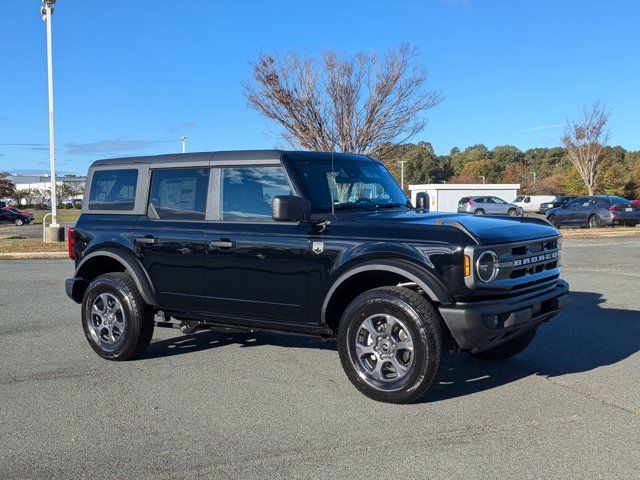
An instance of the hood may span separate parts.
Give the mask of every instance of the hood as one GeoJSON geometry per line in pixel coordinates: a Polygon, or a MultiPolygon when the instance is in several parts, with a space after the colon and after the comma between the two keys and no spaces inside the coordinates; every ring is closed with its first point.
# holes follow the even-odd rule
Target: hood
{"type": "Polygon", "coordinates": [[[366,221],[387,222],[395,224],[441,225],[460,226],[476,239],[480,244],[488,244],[507,243],[531,240],[559,235],[558,230],[544,220],[536,218],[496,216],[478,216],[474,215],[437,212],[395,211],[393,212],[372,212],[365,215],[366,221]]]}

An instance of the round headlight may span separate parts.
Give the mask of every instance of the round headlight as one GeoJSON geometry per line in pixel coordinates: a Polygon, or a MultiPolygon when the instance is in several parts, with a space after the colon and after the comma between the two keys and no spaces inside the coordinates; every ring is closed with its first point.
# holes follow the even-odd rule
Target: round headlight
{"type": "Polygon", "coordinates": [[[492,282],[497,276],[499,272],[498,261],[498,257],[496,253],[490,250],[488,250],[481,253],[476,262],[476,269],[478,277],[480,280],[486,283],[492,282]]]}

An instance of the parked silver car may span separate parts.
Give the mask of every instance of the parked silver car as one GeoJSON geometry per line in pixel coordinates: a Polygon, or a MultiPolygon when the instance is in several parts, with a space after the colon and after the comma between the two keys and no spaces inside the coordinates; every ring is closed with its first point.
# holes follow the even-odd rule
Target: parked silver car
{"type": "Polygon", "coordinates": [[[477,215],[497,215],[522,216],[522,209],[516,205],[505,201],[495,196],[472,196],[461,198],[458,203],[458,213],[467,213],[477,215]]]}

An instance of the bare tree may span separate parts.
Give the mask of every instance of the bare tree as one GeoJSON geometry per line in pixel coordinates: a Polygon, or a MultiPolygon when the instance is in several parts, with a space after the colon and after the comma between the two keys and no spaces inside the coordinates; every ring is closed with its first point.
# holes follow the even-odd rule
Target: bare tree
{"type": "Polygon", "coordinates": [[[602,157],[603,149],[610,137],[610,132],[605,128],[611,113],[599,101],[594,103],[589,107],[584,107],[582,117],[577,121],[568,121],[562,139],[570,160],[580,175],[588,189],[588,194],[593,196],[598,173],[598,167],[602,157]]]}
{"type": "MultiPolygon", "coordinates": [[[[252,79],[244,83],[244,93],[250,106],[265,116],[277,122],[281,128],[280,136],[293,147],[314,150],[368,153],[385,144],[404,142],[422,130],[426,124],[419,114],[438,105],[444,99],[440,93],[425,88],[427,74],[425,69],[415,63],[417,51],[407,45],[401,45],[398,49],[390,51],[380,58],[376,54],[360,53],[350,58],[343,58],[331,51],[323,53],[321,62],[294,52],[289,52],[282,58],[260,53],[257,60],[251,63],[253,70],[252,79]]],[[[389,149],[381,149],[382,157],[394,153],[389,149]]]]}

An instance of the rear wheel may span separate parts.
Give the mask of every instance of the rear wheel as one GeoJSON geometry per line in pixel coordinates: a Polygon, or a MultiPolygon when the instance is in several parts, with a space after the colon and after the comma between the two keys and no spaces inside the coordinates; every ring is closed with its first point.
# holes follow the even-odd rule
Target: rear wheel
{"type": "Polygon", "coordinates": [[[486,212],[482,209],[478,209],[474,211],[474,215],[484,215],[485,213],[486,212]]]}
{"type": "Polygon", "coordinates": [[[552,214],[547,217],[547,218],[550,224],[551,223],[553,226],[558,227],[559,227],[556,215],[554,214],[552,214]]]}
{"type": "Polygon", "coordinates": [[[445,361],[446,351],[446,331],[440,315],[430,302],[414,291],[398,287],[381,287],[366,292],[357,297],[347,308],[341,320],[338,333],[338,344],[341,363],[349,379],[358,390],[374,400],[395,403],[408,403],[418,400],[434,385],[445,361]]]}
{"type": "Polygon", "coordinates": [[[588,220],[588,224],[589,228],[597,228],[601,226],[601,222],[600,218],[596,215],[591,215],[588,220]]]}
{"type": "Polygon", "coordinates": [[[116,272],[100,275],[90,283],[86,290],[82,306],[82,321],[85,335],[91,346],[97,354],[104,358],[112,360],[127,360],[136,358],[146,349],[151,340],[154,328],[153,313],[152,309],[145,304],[131,276],[127,273],[116,272]]]}
{"type": "Polygon", "coordinates": [[[537,332],[537,327],[526,333],[500,345],[491,349],[472,354],[479,358],[491,360],[503,360],[516,355],[526,349],[533,340],[537,332]]]}

